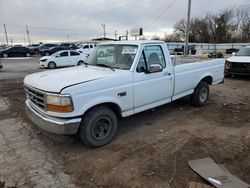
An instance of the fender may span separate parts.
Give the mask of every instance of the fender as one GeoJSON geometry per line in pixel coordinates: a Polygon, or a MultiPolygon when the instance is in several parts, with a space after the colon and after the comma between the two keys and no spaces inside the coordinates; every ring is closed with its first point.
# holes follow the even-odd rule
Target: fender
{"type": "Polygon", "coordinates": [[[199,79],[196,79],[195,83],[196,87],[201,81],[202,80],[207,77],[211,77],[212,79],[211,85],[213,83],[213,79],[214,79],[212,75],[212,74],[207,72],[207,73],[202,74],[199,79]]]}
{"type": "Polygon", "coordinates": [[[99,98],[95,98],[86,103],[82,106],[77,113],[77,114],[82,115],[88,110],[93,107],[99,105],[103,103],[113,103],[117,105],[121,109],[121,113],[124,113],[122,112],[126,111],[130,109],[122,109],[123,104],[122,106],[121,102],[114,98],[110,97],[97,97],[99,98]]]}

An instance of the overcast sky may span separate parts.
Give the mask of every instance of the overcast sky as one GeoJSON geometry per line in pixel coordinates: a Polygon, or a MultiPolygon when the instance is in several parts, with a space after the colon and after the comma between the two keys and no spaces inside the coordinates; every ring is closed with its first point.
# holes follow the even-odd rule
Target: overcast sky
{"type": "MultiPolygon", "coordinates": [[[[107,37],[114,38],[114,31],[117,31],[118,35],[125,35],[126,30],[142,27],[144,28],[144,33],[147,38],[156,34],[162,36],[166,33],[170,34],[173,30],[173,25],[181,19],[187,16],[187,4],[188,0],[0,0],[0,44],[5,42],[5,38],[3,24],[6,24],[9,39],[16,43],[20,43],[27,42],[26,25],[29,26],[31,42],[35,43],[41,41],[45,42],[54,41],[80,40],[85,39],[89,39],[103,36],[103,30],[101,24],[106,24],[106,29],[107,37]]],[[[250,4],[250,0],[192,0],[191,16],[203,16],[208,12],[215,13],[222,9],[250,4]]]]}

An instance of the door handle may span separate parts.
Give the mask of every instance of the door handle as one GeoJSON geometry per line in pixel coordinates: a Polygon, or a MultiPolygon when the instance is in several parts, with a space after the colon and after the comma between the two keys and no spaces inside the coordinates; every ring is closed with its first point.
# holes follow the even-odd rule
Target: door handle
{"type": "Polygon", "coordinates": [[[168,72],[166,72],[162,75],[165,76],[170,76],[172,74],[168,72]]]}

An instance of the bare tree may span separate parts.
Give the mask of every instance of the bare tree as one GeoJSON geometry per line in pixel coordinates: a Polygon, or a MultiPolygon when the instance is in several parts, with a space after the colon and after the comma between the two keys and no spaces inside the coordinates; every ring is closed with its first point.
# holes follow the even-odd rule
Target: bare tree
{"type": "MultiPolygon", "coordinates": [[[[239,7],[240,8],[225,9],[216,14],[208,14],[204,17],[199,17],[201,18],[196,17],[191,19],[190,24],[190,31],[189,36],[190,42],[216,42],[220,43],[229,42],[250,42],[250,4],[249,6],[239,7]]],[[[185,37],[186,23],[184,19],[182,19],[174,25],[174,34],[182,40],[184,40],[185,37]]]]}

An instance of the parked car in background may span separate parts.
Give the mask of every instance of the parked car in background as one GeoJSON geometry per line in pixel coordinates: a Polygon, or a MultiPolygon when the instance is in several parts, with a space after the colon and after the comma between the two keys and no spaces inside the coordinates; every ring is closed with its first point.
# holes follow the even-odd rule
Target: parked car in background
{"type": "Polygon", "coordinates": [[[79,46],[79,50],[78,48],[77,51],[85,55],[85,56],[89,56],[93,51],[95,49],[95,45],[93,44],[82,44],[79,46]]]}
{"type": "Polygon", "coordinates": [[[208,58],[223,58],[224,57],[223,53],[219,52],[211,52],[209,53],[208,54],[208,58]]]}
{"type": "Polygon", "coordinates": [[[28,45],[27,48],[29,48],[31,53],[31,55],[38,54],[39,54],[39,46],[40,48],[41,44],[30,44],[32,45],[28,45]]]}
{"type": "Polygon", "coordinates": [[[39,49],[39,53],[43,50],[48,49],[52,47],[57,46],[57,44],[44,44],[40,45],[41,46],[37,49],[39,49]]]}
{"type": "Polygon", "coordinates": [[[232,48],[228,48],[230,49],[226,49],[226,54],[232,54],[234,52],[238,52],[239,50],[240,49],[232,48]]]}
{"type": "Polygon", "coordinates": [[[14,47],[10,47],[3,49],[5,50],[0,50],[0,57],[6,57],[4,58],[11,57],[30,57],[31,54],[30,49],[26,48],[28,47],[16,46],[12,46],[14,47]]]}
{"type": "Polygon", "coordinates": [[[228,75],[250,75],[250,45],[249,47],[245,47],[240,50],[236,53],[234,52],[232,57],[231,57],[226,60],[225,69],[225,74],[228,75]]]}
{"type": "Polygon", "coordinates": [[[83,64],[86,60],[86,57],[82,54],[81,53],[74,50],[64,50],[55,53],[50,56],[45,56],[40,59],[39,63],[40,67],[52,69],[54,69],[58,67],[62,67],[79,65],[83,64]]]}
{"type": "Polygon", "coordinates": [[[0,45],[0,51],[5,49],[11,46],[2,45],[1,47],[0,45]]]}
{"type": "Polygon", "coordinates": [[[50,55],[55,53],[59,51],[65,50],[69,50],[70,48],[66,46],[55,46],[53,47],[52,47],[48,49],[46,49],[40,50],[40,55],[43,56],[50,56],[50,55]]]}
{"type": "Polygon", "coordinates": [[[67,47],[69,48],[67,49],[72,49],[73,50],[78,49],[78,46],[74,45],[76,44],[70,43],[61,43],[60,46],[67,47]]]}
{"type": "MultiPolygon", "coordinates": [[[[197,54],[196,53],[196,48],[195,50],[196,45],[188,45],[188,54],[193,55],[197,54]]],[[[175,48],[174,51],[176,55],[180,55],[184,54],[184,45],[180,48],[175,48]]]]}

